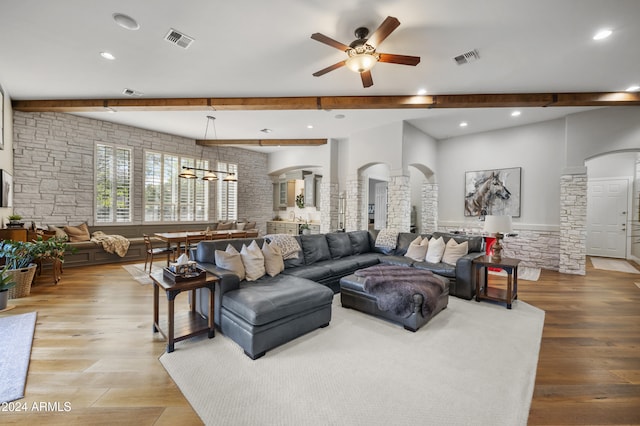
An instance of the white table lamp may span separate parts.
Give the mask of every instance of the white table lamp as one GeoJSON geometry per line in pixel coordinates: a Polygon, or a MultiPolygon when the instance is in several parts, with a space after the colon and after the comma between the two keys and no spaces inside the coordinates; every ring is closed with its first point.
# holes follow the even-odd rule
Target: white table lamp
{"type": "Polygon", "coordinates": [[[502,246],[501,241],[505,233],[510,233],[512,230],[512,218],[508,215],[503,215],[499,216],[495,215],[487,215],[485,219],[483,231],[490,234],[495,234],[496,241],[493,247],[492,259],[496,261],[501,261],[502,246]]]}

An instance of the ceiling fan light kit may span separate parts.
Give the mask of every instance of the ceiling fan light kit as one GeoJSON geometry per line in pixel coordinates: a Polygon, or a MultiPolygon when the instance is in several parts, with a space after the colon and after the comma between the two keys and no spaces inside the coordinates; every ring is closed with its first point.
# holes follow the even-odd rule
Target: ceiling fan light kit
{"type": "Polygon", "coordinates": [[[341,50],[347,54],[348,58],[314,73],[313,76],[319,77],[329,72],[346,65],[346,67],[355,72],[360,73],[364,88],[374,85],[370,71],[378,62],[384,62],[405,65],[416,66],[420,61],[421,57],[380,53],[376,53],[376,49],[400,24],[397,18],[388,16],[368,40],[369,29],[364,27],[360,27],[355,30],[356,39],[348,46],[320,33],[315,33],[310,36],[315,40],[341,50]]]}

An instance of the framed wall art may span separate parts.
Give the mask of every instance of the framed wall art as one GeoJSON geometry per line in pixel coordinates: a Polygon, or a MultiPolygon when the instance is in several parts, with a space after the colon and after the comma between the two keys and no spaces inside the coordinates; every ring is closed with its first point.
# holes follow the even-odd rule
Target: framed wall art
{"type": "Polygon", "coordinates": [[[519,217],[520,213],[521,171],[520,167],[511,168],[487,170],[465,172],[465,216],[504,215],[509,215],[513,217],[519,217]]]}
{"type": "Polygon", "coordinates": [[[13,207],[13,182],[12,175],[5,170],[0,170],[0,207],[13,207]]]}

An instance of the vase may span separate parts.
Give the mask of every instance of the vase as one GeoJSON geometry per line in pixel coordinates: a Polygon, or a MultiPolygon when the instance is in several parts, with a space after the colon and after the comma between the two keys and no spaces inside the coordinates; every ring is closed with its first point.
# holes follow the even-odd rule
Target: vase
{"type": "Polygon", "coordinates": [[[2,311],[6,309],[7,307],[8,299],[8,295],[9,291],[7,290],[4,290],[0,291],[0,311],[2,311]]]}

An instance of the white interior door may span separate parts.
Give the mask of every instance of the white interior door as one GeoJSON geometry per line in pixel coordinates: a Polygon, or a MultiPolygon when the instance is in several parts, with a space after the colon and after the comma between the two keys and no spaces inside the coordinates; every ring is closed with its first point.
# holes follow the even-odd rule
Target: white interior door
{"type": "Polygon", "coordinates": [[[626,229],[628,201],[628,181],[624,179],[590,179],[588,183],[587,208],[587,255],[617,258],[626,258],[626,240],[627,233],[626,229]]]}
{"type": "Polygon", "coordinates": [[[375,204],[374,225],[374,229],[378,230],[387,228],[387,183],[385,182],[375,183],[375,204]]]}

